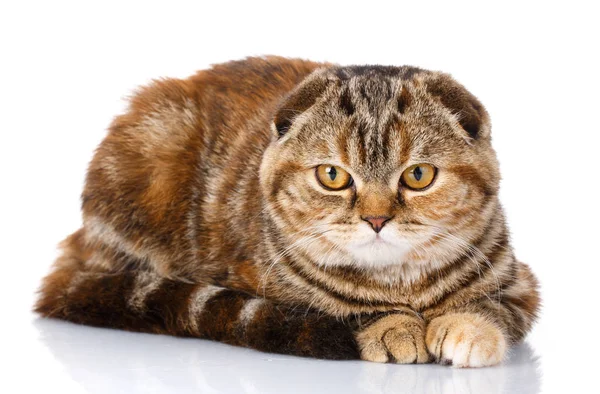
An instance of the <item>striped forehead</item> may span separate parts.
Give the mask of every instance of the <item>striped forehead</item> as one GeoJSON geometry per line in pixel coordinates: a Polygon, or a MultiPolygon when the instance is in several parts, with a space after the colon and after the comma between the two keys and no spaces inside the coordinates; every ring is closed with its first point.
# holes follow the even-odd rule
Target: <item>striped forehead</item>
{"type": "Polygon", "coordinates": [[[359,78],[350,79],[340,87],[339,106],[347,118],[346,127],[340,129],[338,137],[338,149],[343,161],[366,180],[384,177],[396,169],[403,155],[403,141],[406,137],[402,132],[402,118],[410,99],[407,88],[399,79],[385,78],[359,78]]]}

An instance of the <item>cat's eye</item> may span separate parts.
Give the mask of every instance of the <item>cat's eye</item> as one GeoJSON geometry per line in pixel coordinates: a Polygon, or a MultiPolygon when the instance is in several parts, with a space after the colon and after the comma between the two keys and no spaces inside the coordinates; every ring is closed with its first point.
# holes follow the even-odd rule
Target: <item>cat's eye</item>
{"type": "Polygon", "coordinates": [[[315,171],[317,179],[322,186],[327,189],[335,191],[345,189],[352,185],[353,180],[351,176],[348,172],[337,166],[329,165],[319,165],[315,171]]]}
{"type": "Polygon", "coordinates": [[[422,190],[426,188],[432,184],[434,180],[436,173],[436,168],[432,165],[422,163],[424,164],[416,164],[411,166],[404,171],[401,176],[401,183],[405,186],[413,190],[422,190]]]}

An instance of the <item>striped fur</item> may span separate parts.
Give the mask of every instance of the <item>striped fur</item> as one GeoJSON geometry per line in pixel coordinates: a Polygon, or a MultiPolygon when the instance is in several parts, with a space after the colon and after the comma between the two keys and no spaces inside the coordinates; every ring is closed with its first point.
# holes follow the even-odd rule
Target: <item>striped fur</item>
{"type": "Polygon", "coordinates": [[[266,56],[218,65],[184,80],[162,79],[134,94],[127,112],[116,118],[91,163],[82,198],[84,227],[63,242],[63,253],[44,282],[36,310],[43,315],[81,323],[139,331],[205,338],[267,351],[333,359],[361,358],[372,361],[417,362],[451,362],[458,366],[484,366],[501,362],[507,347],[521,340],[531,327],[539,307],[537,283],[529,268],[515,259],[498,195],[499,171],[491,141],[490,117],[476,98],[447,75],[411,67],[358,66],[346,67],[266,56]],[[422,192],[411,191],[399,183],[400,173],[411,164],[426,162],[439,168],[433,185],[422,192]],[[314,176],[315,165],[334,164],[352,173],[353,187],[336,193],[321,188],[314,176]],[[377,237],[363,220],[364,215],[391,217],[377,237]]]}

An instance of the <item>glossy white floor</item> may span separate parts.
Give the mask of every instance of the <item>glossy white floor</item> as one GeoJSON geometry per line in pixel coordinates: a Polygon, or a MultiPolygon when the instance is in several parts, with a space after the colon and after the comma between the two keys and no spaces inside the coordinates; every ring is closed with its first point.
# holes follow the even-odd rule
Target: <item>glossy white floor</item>
{"type": "Polygon", "coordinates": [[[515,348],[508,362],[499,367],[476,370],[463,370],[435,365],[390,365],[361,362],[335,362],[266,354],[207,341],[130,333],[78,326],[58,321],[36,320],[34,324],[39,352],[51,357],[60,370],[58,378],[68,385],[78,385],[82,392],[97,393],[249,393],[361,393],[396,393],[400,392],[432,394],[441,393],[537,393],[541,386],[540,361],[528,344],[515,348]]]}
{"type": "MultiPolygon", "coordinates": [[[[39,318],[20,312],[21,319],[9,324],[14,327],[3,332],[1,340],[3,352],[2,385],[24,393],[44,391],[54,393],[230,393],[234,394],[279,393],[473,393],[563,393],[571,389],[573,393],[596,392],[595,379],[597,345],[590,342],[584,330],[578,329],[572,315],[556,308],[545,308],[557,312],[556,318],[543,318],[527,341],[512,350],[508,359],[501,366],[479,369],[460,369],[436,365],[403,365],[379,364],[359,361],[337,362],[268,354],[209,341],[125,332],[77,325],[61,321],[39,318]]],[[[29,306],[15,303],[25,309],[29,306]]]]}
{"type": "Polygon", "coordinates": [[[330,1],[277,2],[268,6],[260,1],[166,2],[102,1],[0,1],[0,330],[0,393],[9,393],[320,393],[598,393],[600,259],[598,252],[600,214],[597,170],[600,145],[598,118],[599,79],[597,2],[572,0],[567,2],[499,2],[423,1],[365,2],[360,6],[330,1]],[[332,362],[271,355],[200,340],[126,333],[39,319],[30,312],[36,289],[56,255],[55,244],[80,226],[79,197],[87,164],[113,116],[125,110],[122,98],[138,85],[161,76],[184,77],[210,64],[264,53],[349,64],[408,64],[450,72],[483,101],[492,117],[494,146],[497,150],[503,176],[501,196],[507,215],[517,256],[530,265],[542,284],[543,313],[526,343],[514,349],[504,365],[478,370],[462,370],[432,365],[384,365],[362,362],[332,362]]]}

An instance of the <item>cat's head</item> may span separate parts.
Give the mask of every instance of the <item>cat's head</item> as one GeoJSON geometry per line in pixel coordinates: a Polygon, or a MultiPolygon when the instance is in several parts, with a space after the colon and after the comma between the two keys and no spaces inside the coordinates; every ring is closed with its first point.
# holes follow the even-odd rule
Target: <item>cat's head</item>
{"type": "Polygon", "coordinates": [[[261,169],[261,186],[270,216],[289,248],[302,251],[320,265],[350,265],[362,268],[379,268],[394,265],[441,263],[464,249],[480,235],[496,209],[499,180],[498,165],[490,140],[490,124],[487,112],[476,98],[447,74],[410,67],[333,67],[317,70],[302,82],[282,103],[272,122],[274,141],[266,151],[261,169]]]}

